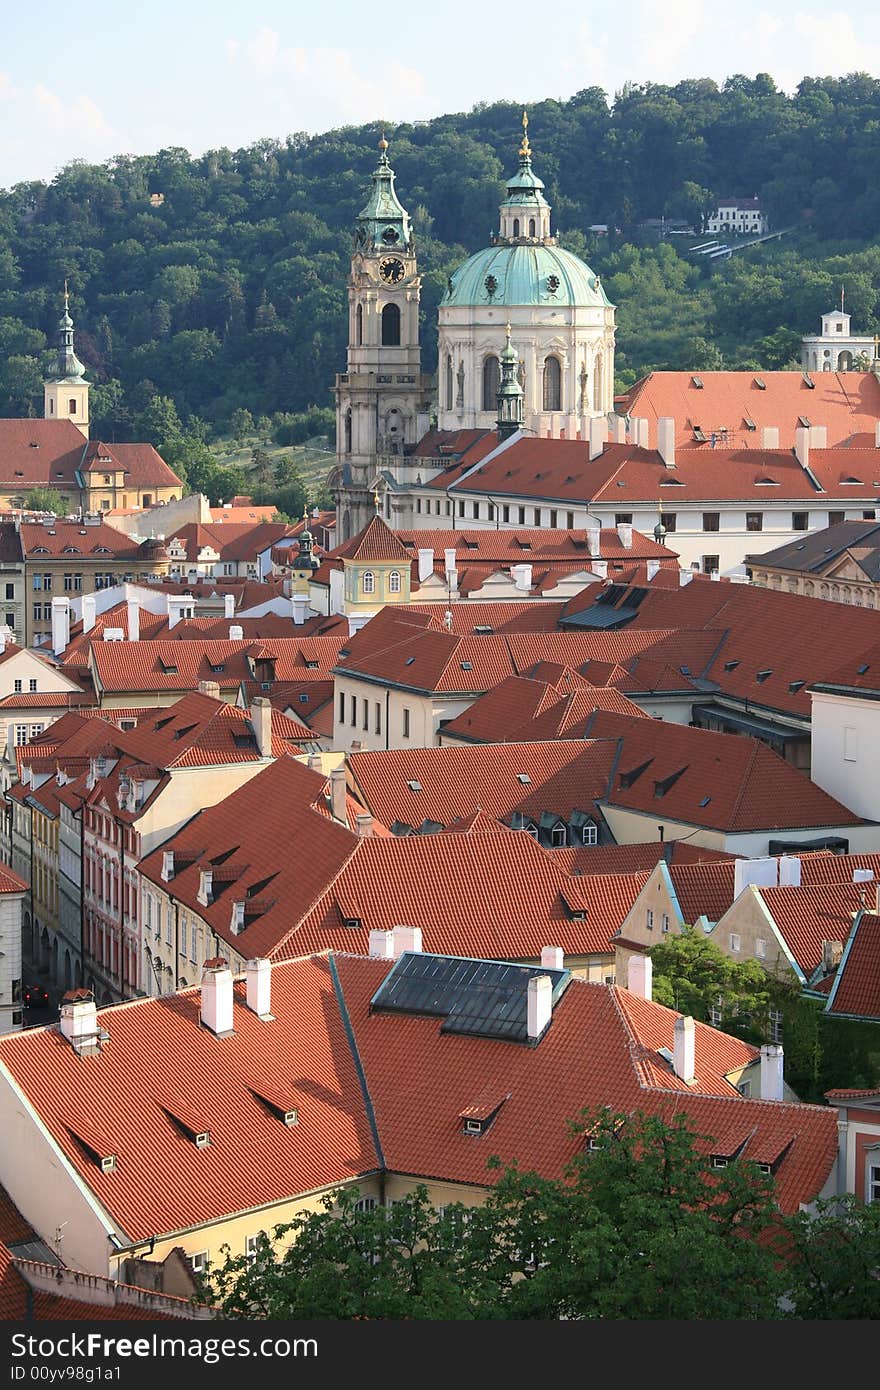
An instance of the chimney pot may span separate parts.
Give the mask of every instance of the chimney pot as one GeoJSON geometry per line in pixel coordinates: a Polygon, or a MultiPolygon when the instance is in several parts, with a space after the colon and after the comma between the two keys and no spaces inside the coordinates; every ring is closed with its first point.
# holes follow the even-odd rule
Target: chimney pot
{"type": "Polygon", "coordinates": [[[608,434],[608,423],[605,416],[600,416],[591,419],[589,423],[589,459],[592,461],[603,453],[608,434]]]}
{"type": "Polygon", "coordinates": [[[810,448],[810,428],[798,425],[795,432],[795,442],[794,451],[799,463],[805,468],[809,466],[810,448]]]}
{"type": "Polygon", "coordinates": [[[625,524],[621,523],[616,528],[621,545],[625,549],[632,549],[632,540],[633,528],[631,524],[625,524]]]}
{"type": "Polygon", "coordinates": [[[235,595],[231,593],[224,594],[224,618],[228,620],[234,616],[235,612],[235,595]]]}
{"type": "Polygon", "coordinates": [[[220,956],[205,961],[203,969],[201,988],[201,1006],[200,1015],[202,1025],[220,1037],[228,1036],[233,1030],[233,979],[226,960],[220,956]]]}
{"type": "Polygon", "coordinates": [[[372,929],[369,934],[369,957],[390,960],[394,958],[393,942],[393,932],[389,930],[382,930],[372,929]]]}
{"type": "Polygon", "coordinates": [[[541,953],[541,966],[549,969],[560,970],[564,969],[564,955],[563,948],[555,946],[543,946],[541,953]]]}
{"type": "Polygon", "coordinates": [[[60,655],[65,649],[69,643],[70,623],[70,601],[65,597],[53,597],[51,606],[52,612],[51,618],[52,624],[52,646],[53,654],[60,655]]]}
{"type": "Polygon", "coordinates": [[[679,587],[684,587],[692,581],[693,577],[693,572],[690,570],[679,570],[679,587]]]}
{"type": "Polygon", "coordinates": [[[128,641],[139,641],[139,607],[136,601],[132,600],[128,600],[126,605],[128,641]]]}
{"type": "Polygon", "coordinates": [[[880,420],[875,425],[875,447],[880,448],[880,420]]]}
{"type": "Polygon", "coordinates": [[[592,572],[599,578],[603,580],[607,578],[608,572],[608,561],[604,559],[593,559],[591,566],[592,572]]]}
{"type": "Polygon", "coordinates": [[[76,1052],[81,1054],[85,1052],[97,1050],[99,1042],[99,1031],[97,1019],[97,1009],[93,994],[89,990],[79,989],[66,992],[62,999],[60,1011],[60,1031],[76,1052]]]}
{"type": "Polygon", "coordinates": [[[676,1075],[687,1084],[691,1084],[695,1079],[695,1026],[693,1018],[689,1016],[682,1016],[675,1019],[674,1030],[673,1068],[676,1075]]]}
{"type": "Polygon", "coordinates": [[[94,628],[96,620],[96,600],[94,594],[88,594],[83,596],[82,603],[82,612],[83,632],[85,633],[90,631],[94,628]]]}
{"type": "Polygon", "coordinates": [[[394,925],[393,930],[393,958],[397,959],[405,952],[421,953],[423,949],[421,928],[402,925],[394,925]]]}
{"type": "Polygon", "coordinates": [[[240,624],[234,624],[229,627],[229,641],[241,641],[244,637],[243,629],[240,624]]]}
{"type": "Polygon", "coordinates": [[[368,838],[372,836],[373,832],[373,817],[369,814],[357,814],[356,819],[357,835],[361,838],[368,838]]]}
{"type": "Polygon", "coordinates": [[[601,556],[601,531],[600,527],[589,527],[587,531],[588,547],[588,552],[591,557],[598,558],[601,556]]]}
{"type": "Polygon", "coordinates": [[[291,597],[291,606],[293,621],[295,625],[302,625],[306,622],[307,614],[309,610],[309,599],[307,595],[299,594],[293,594],[291,597]]]}
{"type": "Polygon", "coordinates": [[[653,965],[650,955],[639,953],[631,956],[628,963],[628,973],[627,978],[629,991],[649,1001],[652,999],[652,985],[653,965]]]}
{"type": "Polygon", "coordinates": [[[330,775],[331,810],[334,819],[347,826],[348,822],[347,815],[347,782],[345,769],[340,767],[333,770],[330,775]]]}
{"type": "Polygon", "coordinates": [[[261,1019],[268,1020],[272,1019],[271,1008],[271,962],[265,958],[253,958],[246,963],[246,997],[247,1007],[261,1019]]]}
{"type": "Polygon", "coordinates": [[[779,448],[779,428],[766,426],[761,429],[761,447],[768,450],[779,448]]]}
{"type": "Polygon", "coordinates": [[[418,549],[418,577],[420,585],[434,573],[434,554],[433,549],[426,549],[418,549]]]}
{"type": "Polygon", "coordinates": [[[664,464],[667,469],[675,469],[676,465],[675,454],[675,421],[673,417],[659,417],[657,424],[658,451],[664,464]]]}
{"type": "Polygon", "coordinates": [[[218,681],[200,680],[198,687],[199,693],[207,697],[219,700],[220,696],[220,687],[218,681]]]}
{"type": "Polygon", "coordinates": [[[760,1098],[764,1100],[782,1101],[784,1097],[784,1059],[783,1046],[776,1044],[762,1044],[760,1051],[760,1098]]]}
{"type": "Polygon", "coordinates": [[[616,414],[611,418],[611,438],[612,442],[622,444],[626,442],[626,421],[624,417],[616,414]]]}
{"type": "Polygon", "coordinates": [[[272,707],[269,701],[264,697],[255,697],[252,701],[250,706],[251,722],[256,739],[260,758],[272,758],[272,707]]]}
{"type": "Polygon", "coordinates": [[[660,565],[658,561],[648,560],[646,567],[646,577],[648,582],[651,582],[660,570],[660,565]]]}
{"type": "Polygon", "coordinates": [[[552,1015],[552,980],[547,974],[529,977],[527,995],[527,1032],[529,1040],[538,1041],[550,1023],[552,1015]]]}

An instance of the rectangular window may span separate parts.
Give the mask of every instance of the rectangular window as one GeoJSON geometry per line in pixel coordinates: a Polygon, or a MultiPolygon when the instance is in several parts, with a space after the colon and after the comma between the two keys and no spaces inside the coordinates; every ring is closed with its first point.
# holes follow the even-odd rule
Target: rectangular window
{"type": "Polygon", "coordinates": [[[632,525],[633,513],[615,513],[615,525],[632,525]]]}
{"type": "MultiPolygon", "coordinates": [[[[166,945],[170,947],[172,944],[172,912],[170,902],[166,914],[166,945]]],[[[159,905],[160,923],[161,927],[161,901],[159,905]]]]}
{"type": "Polygon", "coordinates": [[[654,914],[652,909],[646,909],[646,926],[647,930],[652,931],[654,926],[654,914]]]}
{"type": "Polygon", "coordinates": [[[844,726],[844,751],[843,756],[845,761],[857,762],[858,758],[858,750],[857,731],[856,727],[844,726]]]}
{"type": "Polygon", "coordinates": [[[52,614],[51,604],[43,604],[43,621],[51,621],[51,612],[52,614]]]}
{"type": "Polygon", "coordinates": [[[766,958],[766,941],[761,938],[756,938],[755,943],[755,953],[757,957],[762,959],[766,958]]]}
{"type": "Polygon", "coordinates": [[[256,1261],[258,1251],[257,1246],[259,1237],[255,1234],[247,1237],[245,1251],[247,1263],[252,1264],[256,1261]]]}
{"type": "Polygon", "coordinates": [[[488,502],[488,520],[495,520],[496,512],[496,508],[494,504],[488,502]]]}
{"type": "Polygon", "coordinates": [[[201,1274],[206,1271],[208,1263],[208,1251],[200,1251],[189,1256],[189,1260],[192,1271],[197,1274],[201,1274]]]}
{"type": "Polygon", "coordinates": [[[350,699],[351,710],[350,719],[351,727],[356,727],[357,719],[357,696],[352,695],[350,699]]]}
{"type": "Polygon", "coordinates": [[[465,511],[465,505],[463,500],[458,500],[458,511],[457,513],[459,517],[464,517],[465,511]]]}
{"type": "Polygon", "coordinates": [[[566,517],[566,529],[574,529],[574,512],[567,512],[566,517]]]}
{"type": "Polygon", "coordinates": [[[36,678],[29,678],[29,693],[36,693],[37,691],[38,683],[36,678]]]}
{"type": "Polygon", "coordinates": [[[769,1029],[771,1042],[775,1044],[782,1044],[782,1015],[781,1010],[769,1009],[769,1029]]]}
{"type": "Polygon", "coordinates": [[[14,693],[22,693],[23,689],[23,681],[20,679],[16,679],[14,682],[14,693]]]}
{"type": "Polygon", "coordinates": [[[550,521],[549,523],[551,528],[557,528],[557,523],[558,515],[557,511],[550,509],[550,521]]]}
{"type": "Polygon", "coordinates": [[[362,727],[363,731],[368,731],[369,725],[369,703],[367,699],[363,697],[362,702],[363,707],[362,720],[362,727]]]}
{"type": "Polygon", "coordinates": [[[871,1163],[868,1167],[866,1187],[866,1202],[880,1201],[880,1164],[875,1164],[871,1163]]]}
{"type": "Polygon", "coordinates": [[[734,953],[740,953],[741,945],[740,935],[731,932],[729,938],[730,950],[734,953]]]}
{"type": "Polygon", "coordinates": [[[410,738],[410,712],[409,708],[403,708],[403,738],[410,738]]]}
{"type": "Polygon", "coordinates": [[[509,505],[504,505],[502,509],[502,518],[504,522],[510,522],[510,509],[509,505]]]}
{"type": "Polygon", "coordinates": [[[720,513],[716,512],[704,512],[702,516],[702,528],[704,532],[717,532],[720,528],[720,513]]]}
{"type": "Polygon", "coordinates": [[[28,741],[29,726],[22,724],[20,725],[15,725],[15,731],[14,735],[15,741],[15,746],[24,746],[28,741]]]}
{"type": "Polygon", "coordinates": [[[746,528],[748,532],[760,532],[763,528],[763,513],[759,512],[746,512],[746,528]]]}
{"type": "Polygon", "coordinates": [[[719,1027],[723,1020],[723,1001],[720,995],[709,1009],[709,1022],[714,1027],[719,1027]]]}
{"type": "Polygon", "coordinates": [[[340,723],[344,723],[345,717],[345,693],[340,690],[338,698],[339,710],[338,716],[340,723]]]}
{"type": "Polygon", "coordinates": [[[845,519],[845,511],[828,511],[828,527],[843,523],[845,519]]]}
{"type": "Polygon", "coordinates": [[[524,525],[526,516],[526,510],[524,506],[520,506],[518,509],[518,519],[519,523],[524,525]]]}
{"type": "Polygon", "coordinates": [[[33,606],[33,617],[35,621],[41,621],[42,605],[36,602],[33,606]]]}
{"type": "Polygon", "coordinates": [[[74,591],[82,591],[82,574],[77,572],[74,576],[74,591]]]}
{"type": "Polygon", "coordinates": [[[42,588],[42,577],[38,574],[34,574],[32,586],[34,591],[40,591],[42,588]]]}
{"type": "Polygon", "coordinates": [[[720,558],[716,553],[711,555],[704,555],[702,558],[702,570],[704,574],[710,574],[719,570],[720,558]]]}
{"type": "Polygon", "coordinates": [[[63,577],[63,584],[64,590],[69,592],[73,590],[73,577],[72,573],[65,573],[63,577]]]}
{"type": "Polygon", "coordinates": [[[865,520],[871,519],[872,520],[876,519],[876,509],[874,508],[864,509],[862,513],[862,519],[865,520]]]}
{"type": "Polygon", "coordinates": [[[792,530],[804,531],[808,530],[809,513],[805,511],[792,512],[792,530]]]}
{"type": "Polygon", "coordinates": [[[422,501],[421,497],[416,497],[416,513],[421,515],[422,509],[422,501]]]}
{"type": "Polygon", "coordinates": [[[664,511],[662,514],[662,521],[667,533],[674,533],[677,529],[677,514],[673,513],[668,513],[664,511]]]}
{"type": "Polygon", "coordinates": [[[5,587],[5,596],[7,601],[14,600],[15,596],[15,586],[11,583],[7,583],[5,587]]]}
{"type": "Polygon", "coordinates": [[[6,625],[14,631],[15,627],[15,615],[11,612],[7,612],[5,615],[5,619],[6,625]]]}
{"type": "Polygon", "coordinates": [[[480,503],[475,501],[471,503],[472,509],[472,516],[474,519],[478,519],[480,515],[480,503]]]}
{"type": "Polygon", "coordinates": [[[669,915],[663,912],[662,917],[662,933],[668,933],[670,929],[669,915]]]}
{"type": "Polygon", "coordinates": [[[381,704],[378,702],[375,703],[375,721],[374,728],[376,735],[380,735],[382,730],[382,719],[381,704]]]}

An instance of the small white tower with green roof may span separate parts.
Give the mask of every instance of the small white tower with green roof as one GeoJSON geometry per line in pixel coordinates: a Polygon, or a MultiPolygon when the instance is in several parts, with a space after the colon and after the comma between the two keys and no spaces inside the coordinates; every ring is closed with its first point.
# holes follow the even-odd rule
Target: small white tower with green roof
{"type": "Polygon", "coordinates": [[[74,348],[74,324],[69,312],[69,295],[66,280],[64,290],[64,312],[58,324],[58,342],[54,374],[44,382],[44,419],[68,419],[76,426],[87,440],[89,435],[89,384],[84,378],[85,368],[76,355],[74,348]]]}

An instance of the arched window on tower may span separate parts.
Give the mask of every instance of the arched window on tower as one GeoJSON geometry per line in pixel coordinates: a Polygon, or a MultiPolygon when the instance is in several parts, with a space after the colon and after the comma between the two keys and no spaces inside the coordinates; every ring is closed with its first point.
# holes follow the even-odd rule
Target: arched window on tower
{"type": "Polygon", "coordinates": [[[400,572],[396,570],[391,570],[389,577],[389,592],[397,594],[401,593],[401,577],[400,572]]]}
{"type": "Polygon", "coordinates": [[[375,576],[373,571],[368,570],[363,572],[362,581],[363,594],[373,594],[375,590],[375,576]]]}
{"type": "Polygon", "coordinates": [[[532,239],[536,236],[536,226],[535,219],[530,219],[529,224],[529,235],[532,239]]]}
{"type": "Polygon", "coordinates": [[[69,398],[69,414],[74,416],[77,412],[77,402],[76,398],[69,398]]]}
{"type": "Polygon", "coordinates": [[[543,410],[557,412],[562,409],[561,398],[561,366],[558,358],[549,355],[544,361],[543,386],[543,410]]]}
{"type": "Polygon", "coordinates": [[[451,355],[448,354],[446,360],[446,406],[447,410],[452,410],[454,402],[453,387],[453,367],[451,355]]]}
{"type": "Polygon", "coordinates": [[[344,427],[345,441],[345,452],[350,454],[352,447],[352,413],[351,408],[348,408],[345,413],[344,427]]]}
{"type": "Polygon", "coordinates": [[[483,398],[482,407],[484,411],[496,412],[498,404],[498,394],[500,383],[500,365],[499,360],[494,354],[485,358],[483,365],[483,398]]]}
{"type": "Polygon", "coordinates": [[[357,346],[363,345],[363,306],[359,303],[356,310],[356,328],[355,341],[357,346]]]}
{"type": "Polygon", "coordinates": [[[520,226],[519,219],[514,219],[513,224],[513,237],[518,238],[520,234],[520,226]]]}
{"type": "Polygon", "coordinates": [[[400,344],[401,338],[401,317],[399,308],[396,304],[390,303],[385,305],[382,312],[382,346],[396,346],[400,344]]]}

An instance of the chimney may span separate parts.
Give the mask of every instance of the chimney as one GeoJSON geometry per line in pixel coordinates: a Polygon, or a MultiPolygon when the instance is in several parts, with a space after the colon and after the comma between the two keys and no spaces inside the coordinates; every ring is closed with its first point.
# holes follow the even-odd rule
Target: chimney
{"type": "Polygon", "coordinates": [[[633,528],[631,524],[619,524],[616,528],[619,539],[621,544],[624,549],[632,549],[632,540],[633,528]]]}
{"type": "Polygon", "coordinates": [[[611,418],[611,441],[615,443],[624,444],[626,441],[626,422],[624,417],[616,414],[611,418]]]}
{"type": "Polygon", "coordinates": [[[875,447],[880,448],[880,420],[875,425],[875,447]]]}
{"type": "Polygon", "coordinates": [[[340,767],[333,770],[330,775],[330,787],[331,809],[333,818],[345,825],[348,825],[347,814],[347,788],[346,773],[344,768],[340,767]]]}
{"type": "Polygon", "coordinates": [[[308,762],[307,764],[309,768],[319,773],[323,771],[322,757],[320,753],[313,753],[308,756],[308,762]]]}
{"type": "Polygon", "coordinates": [[[174,850],[163,850],[161,876],[162,880],[166,882],[172,880],[175,872],[174,861],[174,850]]]}
{"type": "Polygon", "coordinates": [[[822,962],[824,973],[828,974],[839,967],[843,951],[843,942],[839,940],[822,940],[822,962]]]}
{"type": "Polygon", "coordinates": [[[370,957],[389,960],[394,959],[393,948],[393,932],[388,930],[372,929],[369,934],[369,943],[368,952],[370,957]]]}
{"type": "Polygon", "coordinates": [[[418,549],[418,576],[419,584],[421,584],[433,574],[434,568],[434,554],[433,549],[418,549]]]}
{"type": "Polygon", "coordinates": [[[237,624],[229,626],[229,641],[242,641],[244,638],[243,628],[237,624]]]}
{"type": "Polygon", "coordinates": [[[805,468],[809,466],[810,442],[810,428],[798,425],[795,432],[795,442],[794,451],[799,463],[805,468]]]}
{"type": "Polygon", "coordinates": [[[213,900],[213,868],[202,868],[199,872],[199,887],[197,893],[197,899],[199,903],[205,906],[210,905],[213,900]]]}
{"type": "Polygon", "coordinates": [[[530,592],[532,585],[532,565],[528,564],[512,565],[510,571],[515,587],[519,592],[526,593],[530,592]]]}
{"type": "Polygon", "coordinates": [[[827,447],[827,426],[823,425],[812,425],[810,428],[810,441],[811,447],[818,449],[823,449],[827,447]]]}
{"type": "Polygon", "coordinates": [[[220,687],[218,682],[207,680],[200,680],[198,686],[199,693],[207,697],[220,700],[220,687]]]}
{"type": "Polygon", "coordinates": [[[674,1030],[673,1067],[675,1074],[687,1084],[691,1084],[695,1079],[695,1026],[693,1018],[689,1016],[682,1016],[675,1019],[674,1030]]]}
{"type": "Polygon", "coordinates": [[[880,915],[880,882],[879,880],[875,887],[875,895],[874,908],[873,910],[875,914],[880,915]]]}
{"type": "Polygon", "coordinates": [[[252,728],[257,741],[258,751],[261,758],[272,758],[272,707],[269,701],[264,697],[256,697],[251,701],[250,712],[252,728]]]}
{"type": "Polygon", "coordinates": [[[685,587],[693,580],[693,571],[689,570],[679,570],[679,587],[685,587]]]}
{"type": "Polygon", "coordinates": [[[719,570],[712,570],[710,577],[710,581],[720,582],[721,575],[719,570]]]}
{"type": "Polygon", "coordinates": [[[272,1020],[271,1007],[271,962],[265,958],[253,958],[246,963],[246,1006],[261,1019],[267,1021],[272,1020]]]}
{"type": "Polygon", "coordinates": [[[231,593],[224,594],[224,618],[228,620],[234,616],[235,612],[235,595],[231,593]]]}
{"type": "Polygon", "coordinates": [[[603,452],[608,433],[608,426],[607,419],[603,416],[591,418],[589,425],[589,459],[592,460],[600,456],[603,452]]]}
{"type": "Polygon", "coordinates": [[[168,595],[167,600],[168,622],[169,630],[176,626],[182,619],[184,610],[188,607],[191,600],[182,596],[176,596],[168,595]]]}
{"type": "Polygon", "coordinates": [[[450,598],[458,597],[458,570],[453,568],[447,571],[446,575],[450,598]]]}
{"type": "Polygon", "coordinates": [[[96,600],[94,594],[88,594],[83,596],[82,603],[82,612],[83,632],[85,633],[90,631],[94,628],[96,620],[96,600]]]}
{"type": "Polygon", "coordinates": [[[608,561],[604,559],[593,559],[591,566],[591,571],[599,578],[603,580],[607,578],[608,570],[608,561]]]}
{"type": "Polygon", "coordinates": [[[648,1001],[652,1001],[652,983],[653,965],[650,955],[638,953],[631,956],[628,963],[628,990],[648,1001]]]}
{"type": "Polygon", "coordinates": [[[99,1047],[100,1035],[97,1019],[97,1007],[92,992],[85,989],[76,989],[66,993],[62,999],[60,1011],[60,1031],[71,1045],[74,1051],[81,1055],[97,1051],[99,1047]]]}
{"type": "Polygon", "coordinates": [[[776,1044],[763,1044],[760,1049],[760,1098],[764,1100],[782,1101],[784,1097],[784,1086],[783,1082],[784,1060],[783,1046],[776,1044]]]}
{"type": "Polygon", "coordinates": [[[766,426],[761,429],[761,449],[779,449],[779,428],[766,426]]]}
{"type": "Polygon", "coordinates": [[[548,975],[531,976],[528,981],[527,1000],[527,1033],[529,1040],[537,1041],[549,1025],[552,1015],[552,993],[553,983],[548,975]]]}
{"type": "Polygon", "coordinates": [[[649,433],[648,420],[645,418],[632,418],[630,424],[631,442],[638,447],[649,448],[649,433]]]}
{"type": "Polygon", "coordinates": [[[658,561],[652,560],[648,560],[646,566],[646,577],[648,582],[651,582],[660,570],[660,565],[658,561]]]}
{"type": "Polygon", "coordinates": [[[410,952],[421,953],[423,949],[421,928],[402,925],[394,925],[393,930],[392,954],[394,959],[398,959],[404,952],[410,952]]]}
{"type": "Polygon", "coordinates": [[[784,856],[779,857],[778,868],[778,882],[780,886],[799,886],[801,882],[801,859],[797,856],[784,856]]]}
{"type": "Polygon", "coordinates": [[[675,456],[675,421],[673,417],[659,417],[657,424],[657,448],[666,469],[675,469],[676,465],[675,456]]]}
{"type": "Polygon", "coordinates": [[[601,527],[589,527],[587,531],[588,551],[591,557],[600,557],[601,553],[601,527]]]}
{"type": "Polygon", "coordinates": [[[55,655],[60,655],[65,649],[69,643],[70,621],[70,600],[65,597],[53,597],[51,605],[52,613],[52,650],[55,655]]]}
{"type": "Polygon", "coordinates": [[[204,964],[201,985],[201,1024],[219,1037],[229,1036],[233,1030],[233,981],[232,974],[225,959],[221,957],[207,959],[204,964]]]}
{"type": "Polygon", "coordinates": [[[139,607],[136,601],[132,600],[128,600],[126,605],[127,617],[127,629],[129,641],[139,641],[139,607]]]}
{"type": "Polygon", "coordinates": [[[860,883],[869,882],[874,880],[874,873],[872,869],[868,868],[856,868],[853,872],[852,879],[853,883],[860,883]]]}
{"type": "Polygon", "coordinates": [[[295,625],[301,625],[305,623],[309,609],[310,603],[308,596],[299,594],[295,594],[291,596],[291,606],[293,621],[295,625]]]}
{"type": "Polygon", "coordinates": [[[561,970],[564,968],[564,957],[563,948],[554,946],[544,946],[541,952],[541,966],[548,969],[561,970]]]}
{"type": "Polygon", "coordinates": [[[356,831],[359,838],[368,838],[372,836],[373,832],[373,816],[367,813],[356,814],[356,831]]]}

